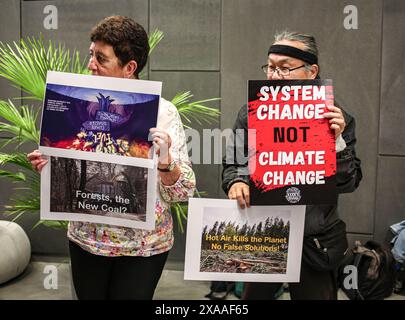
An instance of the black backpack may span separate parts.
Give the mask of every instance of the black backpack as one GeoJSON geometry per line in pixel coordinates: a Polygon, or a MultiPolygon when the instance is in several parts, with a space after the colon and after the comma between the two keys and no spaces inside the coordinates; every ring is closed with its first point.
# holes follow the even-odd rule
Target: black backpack
{"type": "Polygon", "coordinates": [[[212,281],[210,287],[210,291],[205,297],[210,299],[211,300],[224,300],[227,298],[228,294],[234,291],[235,287],[235,282],[221,281],[212,281]]]}
{"type": "Polygon", "coordinates": [[[339,267],[338,276],[339,284],[341,288],[346,294],[350,300],[380,300],[390,296],[392,294],[395,284],[395,261],[392,255],[391,250],[374,241],[367,241],[364,246],[357,240],[355,246],[347,255],[341,266],[339,267]],[[355,267],[357,271],[357,288],[347,288],[347,284],[345,280],[349,275],[347,266],[355,267]]]}

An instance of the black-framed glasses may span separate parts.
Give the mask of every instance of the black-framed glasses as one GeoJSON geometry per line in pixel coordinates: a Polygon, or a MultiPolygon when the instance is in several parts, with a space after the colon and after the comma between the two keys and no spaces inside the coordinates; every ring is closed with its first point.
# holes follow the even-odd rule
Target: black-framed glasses
{"type": "Polygon", "coordinates": [[[270,66],[267,64],[262,66],[261,67],[261,68],[265,74],[273,74],[276,72],[280,75],[284,76],[288,76],[289,75],[291,71],[296,70],[300,68],[305,67],[305,64],[302,65],[294,68],[282,67],[276,67],[270,66]]]}

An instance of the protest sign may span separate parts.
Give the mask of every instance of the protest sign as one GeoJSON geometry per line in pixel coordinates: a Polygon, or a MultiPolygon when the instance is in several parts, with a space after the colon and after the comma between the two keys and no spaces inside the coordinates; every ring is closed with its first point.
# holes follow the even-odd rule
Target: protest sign
{"type": "Polygon", "coordinates": [[[244,209],[240,209],[236,200],[228,200],[191,198],[189,202],[184,279],[189,280],[246,281],[251,282],[299,282],[305,214],[305,206],[257,206],[244,209]]]}
{"type": "Polygon", "coordinates": [[[249,99],[248,106],[249,150],[252,155],[249,159],[251,205],[329,204],[336,204],[337,198],[335,177],[336,171],[336,155],[334,134],[330,127],[329,121],[322,116],[328,111],[327,106],[334,104],[332,80],[276,80],[258,81],[248,82],[249,99]]]}
{"type": "Polygon", "coordinates": [[[157,177],[157,170],[140,167],[120,165],[120,164],[65,158],[51,157],[48,164],[44,167],[41,173],[41,219],[49,220],[81,221],[152,230],[155,226],[155,209],[157,177]]]}
{"type": "Polygon", "coordinates": [[[156,127],[161,90],[161,82],[127,79],[56,72],[48,72],[42,117],[39,150],[46,155],[86,160],[110,162],[125,165],[132,165],[152,168],[154,154],[152,150],[152,143],[149,139],[149,128],[156,127]]]}

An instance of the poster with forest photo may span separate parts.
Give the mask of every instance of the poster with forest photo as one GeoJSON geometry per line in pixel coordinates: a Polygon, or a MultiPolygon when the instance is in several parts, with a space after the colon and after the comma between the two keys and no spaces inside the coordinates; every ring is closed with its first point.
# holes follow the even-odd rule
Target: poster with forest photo
{"type": "Polygon", "coordinates": [[[187,237],[186,248],[185,279],[190,280],[245,281],[266,282],[298,282],[299,278],[305,210],[305,206],[258,206],[241,210],[235,200],[199,199],[192,198],[189,203],[188,234],[200,236],[187,237]]]}
{"type": "Polygon", "coordinates": [[[156,169],[128,166],[112,163],[73,159],[67,158],[51,157],[48,165],[44,167],[41,176],[41,219],[50,220],[82,221],[107,224],[133,228],[154,229],[154,202],[156,198],[156,169]]]}

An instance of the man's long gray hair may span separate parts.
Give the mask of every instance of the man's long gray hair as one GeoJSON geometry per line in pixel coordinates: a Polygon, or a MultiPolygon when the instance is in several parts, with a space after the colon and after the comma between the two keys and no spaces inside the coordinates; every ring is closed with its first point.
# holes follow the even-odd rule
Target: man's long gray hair
{"type": "MultiPolygon", "coordinates": [[[[275,41],[275,42],[282,41],[280,40],[298,41],[304,44],[305,46],[305,50],[303,51],[306,51],[315,55],[318,56],[318,49],[316,41],[314,37],[314,36],[306,34],[284,30],[285,31],[277,32],[274,37],[275,41]]],[[[306,63],[305,64],[305,69],[310,70],[311,70],[310,64],[306,63]]],[[[318,72],[318,76],[319,78],[320,69],[318,72]]]]}
{"type": "Polygon", "coordinates": [[[298,41],[304,44],[305,46],[305,51],[306,51],[315,55],[318,56],[318,50],[315,38],[311,35],[288,31],[289,30],[283,30],[285,31],[277,32],[274,37],[275,41],[275,42],[282,41],[280,40],[298,41]]]}

